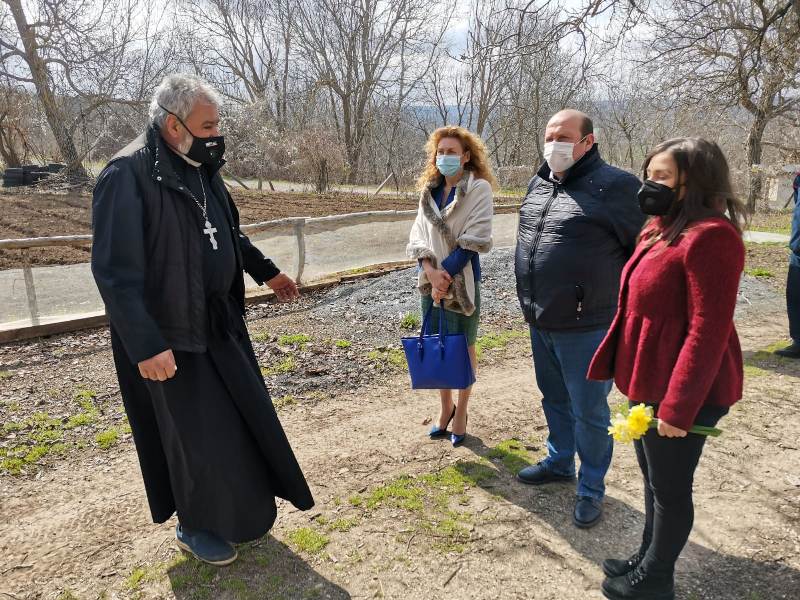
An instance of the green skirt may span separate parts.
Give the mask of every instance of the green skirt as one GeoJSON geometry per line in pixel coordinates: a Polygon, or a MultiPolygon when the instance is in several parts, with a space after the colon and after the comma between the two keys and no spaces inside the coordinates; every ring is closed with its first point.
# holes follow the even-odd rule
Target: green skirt
{"type": "MultiPolygon", "coordinates": [[[[452,311],[445,311],[445,325],[447,334],[456,334],[461,333],[465,334],[469,346],[475,345],[478,334],[478,329],[480,310],[480,282],[475,281],[475,310],[471,316],[467,316],[463,314],[452,311]]],[[[435,306],[432,311],[431,320],[427,334],[439,333],[439,314],[441,311],[439,307],[435,306]]],[[[422,296],[421,302],[422,314],[423,318],[433,301],[431,295],[422,296]]]]}

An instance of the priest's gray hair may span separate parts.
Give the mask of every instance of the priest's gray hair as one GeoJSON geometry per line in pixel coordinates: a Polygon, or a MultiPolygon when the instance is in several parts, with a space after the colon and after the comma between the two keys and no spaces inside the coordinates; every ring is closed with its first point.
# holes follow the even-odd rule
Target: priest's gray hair
{"type": "Polygon", "coordinates": [[[185,121],[198,100],[209,102],[219,107],[221,102],[219,94],[204,80],[198,76],[178,73],[166,76],[155,90],[149,108],[150,121],[158,127],[163,126],[170,111],[185,121]]]}

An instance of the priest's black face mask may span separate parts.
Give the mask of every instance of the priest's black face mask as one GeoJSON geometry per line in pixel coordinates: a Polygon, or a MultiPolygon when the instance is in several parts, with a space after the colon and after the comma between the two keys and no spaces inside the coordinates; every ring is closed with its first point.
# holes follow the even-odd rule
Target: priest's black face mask
{"type": "Polygon", "coordinates": [[[196,162],[207,165],[216,165],[221,161],[225,151],[225,147],[224,136],[217,136],[199,137],[195,135],[178,115],[159,105],[164,111],[176,117],[181,124],[192,137],[192,143],[185,153],[186,157],[196,162]]]}

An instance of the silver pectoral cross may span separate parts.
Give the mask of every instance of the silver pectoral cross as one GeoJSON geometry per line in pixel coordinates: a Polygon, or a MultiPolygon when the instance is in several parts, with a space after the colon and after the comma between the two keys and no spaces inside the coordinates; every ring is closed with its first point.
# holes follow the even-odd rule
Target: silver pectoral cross
{"type": "Polygon", "coordinates": [[[202,233],[209,235],[210,240],[213,250],[218,250],[218,245],[217,241],[214,236],[214,235],[218,230],[211,225],[210,221],[206,220],[205,224],[205,228],[202,233]]]}

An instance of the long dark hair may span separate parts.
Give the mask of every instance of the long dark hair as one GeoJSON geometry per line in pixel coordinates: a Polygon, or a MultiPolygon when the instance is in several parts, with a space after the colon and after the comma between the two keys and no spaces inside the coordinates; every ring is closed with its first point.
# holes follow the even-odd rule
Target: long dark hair
{"type": "Polygon", "coordinates": [[[643,177],[646,178],[648,165],[654,156],[666,152],[671,155],[677,166],[678,192],[683,188],[685,192],[682,200],[673,203],[669,213],[659,218],[651,219],[643,231],[651,246],[663,239],[668,246],[674,242],[695,222],[714,217],[726,217],[741,234],[746,224],[747,213],[744,205],[735,194],[731,180],[729,167],[724,154],[716,143],[700,138],[673,138],[659,144],[649,152],[643,163],[643,177]]]}

